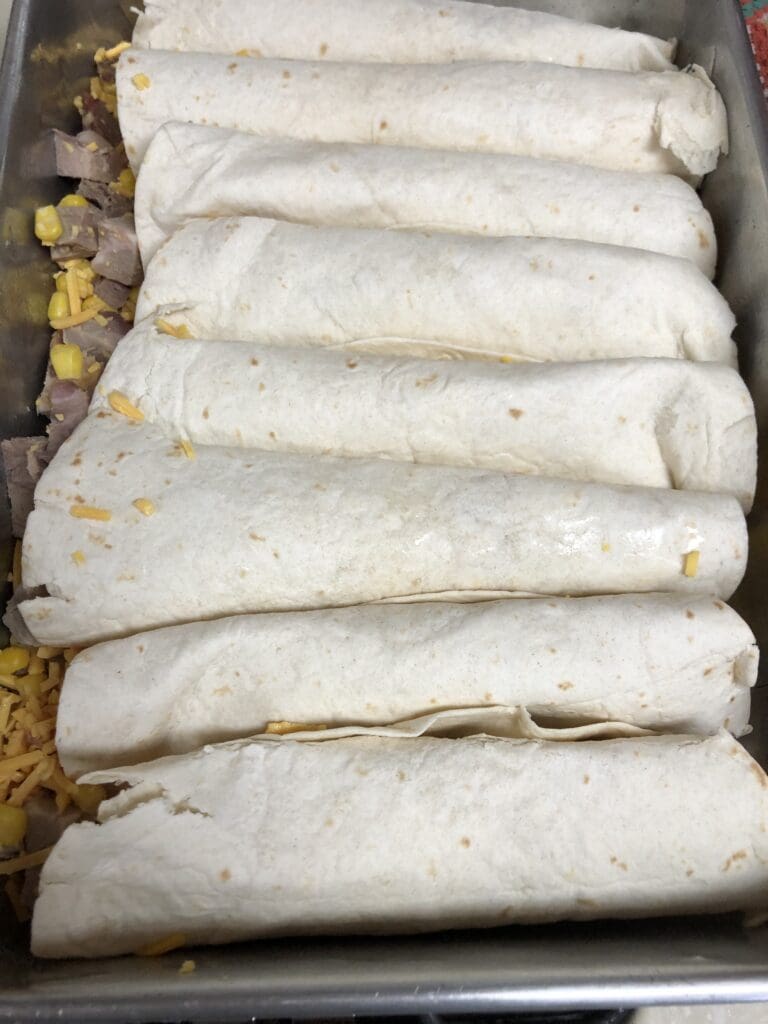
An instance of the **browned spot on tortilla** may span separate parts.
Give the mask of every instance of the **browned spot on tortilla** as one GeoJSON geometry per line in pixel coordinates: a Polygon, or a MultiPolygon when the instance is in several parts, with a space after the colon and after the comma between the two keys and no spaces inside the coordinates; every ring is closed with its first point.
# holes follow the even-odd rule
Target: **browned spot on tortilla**
{"type": "Polygon", "coordinates": [[[319,52],[320,56],[324,56],[327,53],[328,49],[328,44],[326,43],[321,43],[319,47],[319,52]]]}
{"type": "Polygon", "coordinates": [[[746,851],[742,849],[737,851],[728,858],[721,869],[722,872],[727,872],[734,863],[740,860],[746,859],[748,855],[746,851]]]}
{"type": "Polygon", "coordinates": [[[577,898],[576,901],[577,905],[585,907],[597,907],[598,905],[596,901],[590,899],[584,898],[577,898]]]}
{"type": "Polygon", "coordinates": [[[227,65],[227,70],[231,72],[235,70],[238,66],[237,62],[231,62],[231,63],[227,65]]]}
{"type": "Polygon", "coordinates": [[[387,129],[388,127],[388,122],[385,120],[381,120],[379,125],[379,129],[383,131],[387,129]]]}
{"type": "Polygon", "coordinates": [[[433,383],[437,380],[437,374],[433,373],[423,378],[418,379],[415,383],[415,386],[419,388],[427,387],[429,385],[433,383]]]}
{"type": "Polygon", "coordinates": [[[468,849],[471,845],[471,841],[469,837],[463,836],[460,841],[461,846],[468,849]]]}
{"type": "Polygon", "coordinates": [[[482,133],[477,136],[477,143],[481,145],[488,141],[488,136],[486,133],[482,133]]]}
{"type": "Polygon", "coordinates": [[[145,649],[144,645],[139,644],[137,647],[138,652],[143,654],[145,650],[145,649]]]}
{"type": "Polygon", "coordinates": [[[448,15],[448,11],[441,9],[439,9],[438,14],[441,17],[447,17],[448,15]]]}
{"type": "Polygon", "coordinates": [[[258,388],[259,392],[263,392],[264,391],[266,387],[263,381],[259,383],[259,387],[258,388]]]}
{"type": "Polygon", "coordinates": [[[524,410],[517,408],[509,408],[508,413],[511,417],[517,420],[524,414],[524,410]]]}
{"type": "Polygon", "coordinates": [[[558,684],[558,688],[564,691],[573,688],[573,684],[569,681],[566,680],[558,684]]]}
{"type": "Polygon", "coordinates": [[[617,856],[611,856],[610,863],[616,866],[622,870],[627,871],[628,869],[626,863],[618,860],[617,856]]]}
{"type": "Polygon", "coordinates": [[[590,776],[586,773],[583,777],[583,784],[589,784],[590,780],[590,776]]]}
{"type": "Polygon", "coordinates": [[[691,619],[695,619],[695,614],[691,609],[687,609],[685,614],[687,618],[691,619]]]}
{"type": "Polygon", "coordinates": [[[122,451],[118,453],[116,457],[116,461],[119,461],[123,459],[128,453],[122,451]]]}
{"type": "Polygon", "coordinates": [[[634,204],[633,207],[633,212],[638,212],[640,211],[640,207],[638,204],[634,204]]]}
{"type": "Polygon", "coordinates": [[[578,66],[583,66],[585,61],[585,58],[583,53],[579,52],[577,56],[577,62],[578,66]]]}
{"type": "Polygon", "coordinates": [[[557,649],[553,647],[549,647],[549,652],[553,654],[557,653],[557,649]]]}
{"type": "Polygon", "coordinates": [[[350,369],[354,369],[359,365],[358,361],[350,358],[346,362],[346,366],[350,369]]]}
{"type": "Polygon", "coordinates": [[[766,778],[766,774],[756,762],[750,762],[750,770],[753,772],[763,788],[768,787],[768,781],[766,778]]]}
{"type": "Polygon", "coordinates": [[[220,879],[223,881],[228,881],[231,877],[231,871],[227,868],[223,868],[220,873],[220,879]]]}
{"type": "Polygon", "coordinates": [[[595,274],[591,274],[589,275],[588,276],[588,280],[592,281],[595,280],[596,276],[595,274]]]}
{"type": "Polygon", "coordinates": [[[136,63],[136,59],[132,57],[127,57],[126,59],[126,63],[132,64],[136,63]]]}
{"type": "Polygon", "coordinates": [[[724,603],[716,599],[713,603],[714,607],[719,610],[723,610],[726,607],[724,603]]]}
{"type": "Polygon", "coordinates": [[[332,827],[334,824],[334,820],[331,818],[326,818],[324,822],[325,827],[332,827]]]}
{"type": "Polygon", "coordinates": [[[249,535],[250,539],[257,541],[264,541],[265,537],[254,532],[250,532],[249,535]]]}
{"type": "Polygon", "coordinates": [[[74,500],[77,503],[81,504],[85,504],[85,500],[82,496],[78,495],[75,495],[74,500]]]}
{"type": "Polygon", "coordinates": [[[205,420],[209,419],[209,408],[205,407],[202,412],[202,416],[205,420]]]}
{"type": "Polygon", "coordinates": [[[713,666],[704,670],[703,675],[705,677],[712,673],[714,671],[714,667],[713,666]]]}
{"type": "Polygon", "coordinates": [[[258,366],[259,365],[259,361],[256,357],[252,357],[250,361],[250,365],[254,366],[258,366]]]}
{"type": "Polygon", "coordinates": [[[219,696],[223,696],[227,694],[231,694],[232,692],[231,688],[227,684],[217,688],[213,691],[214,695],[219,696]]]}
{"type": "Polygon", "coordinates": [[[402,782],[406,781],[407,777],[406,773],[402,770],[398,770],[397,775],[398,780],[402,782]]]}
{"type": "Polygon", "coordinates": [[[691,877],[694,873],[693,869],[689,868],[688,870],[687,868],[686,875],[687,877],[691,877]]]}
{"type": "Polygon", "coordinates": [[[437,877],[438,872],[434,861],[430,861],[429,867],[428,869],[428,873],[433,879],[437,877]]]}
{"type": "Polygon", "coordinates": [[[272,554],[275,559],[279,559],[280,557],[279,551],[273,549],[272,554]]]}
{"type": "Polygon", "coordinates": [[[705,234],[701,229],[698,229],[697,234],[699,247],[702,249],[706,249],[709,248],[710,244],[709,240],[705,234]]]}
{"type": "Polygon", "coordinates": [[[71,463],[72,466],[77,466],[81,465],[82,461],[81,457],[81,453],[77,453],[71,463]]]}
{"type": "Polygon", "coordinates": [[[102,410],[100,410],[100,411],[96,413],[96,417],[99,418],[105,418],[109,415],[106,411],[102,410]]]}
{"type": "Polygon", "coordinates": [[[362,777],[366,777],[369,773],[369,770],[358,766],[355,770],[358,775],[362,777]]]}
{"type": "Polygon", "coordinates": [[[283,79],[289,79],[293,76],[291,76],[291,72],[288,70],[283,70],[282,75],[283,79]]]}
{"type": "Polygon", "coordinates": [[[489,702],[493,700],[493,694],[489,691],[484,694],[484,700],[488,701],[489,702]]]}

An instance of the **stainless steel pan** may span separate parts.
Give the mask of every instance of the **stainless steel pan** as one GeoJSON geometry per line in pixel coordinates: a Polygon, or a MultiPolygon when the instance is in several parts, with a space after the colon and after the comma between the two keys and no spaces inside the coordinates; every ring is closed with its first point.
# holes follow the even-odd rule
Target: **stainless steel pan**
{"type": "MultiPolygon", "coordinates": [[[[156,960],[128,958],[101,962],[34,963],[26,952],[27,938],[6,907],[0,918],[0,1020],[145,1021],[170,1019],[231,1021],[267,1017],[502,1012],[683,1002],[768,1000],[768,927],[746,931],[735,918],[659,920],[456,933],[419,938],[279,941],[195,951],[196,972],[179,976],[180,953],[156,960]]],[[[49,336],[45,313],[50,287],[51,263],[32,235],[32,210],[61,197],[63,183],[54,174],[44,130],[76,123],[70,100],[91,72],[91,55],[99,44],[115,42],[129,32],[126,10],[115,0],[15,0],[0,81],[0,436],[39,430],[33,406],[44,368],[49,336]]],[[[768,433],[768,118],[736,0],[526,0],[520,5],[683,39],[680,57],[709,67],[730,111],[731,153],[705,182],[704,199],[715,220],[722,255],[718,283],[737,313],[741,365],[755,398],[763,443],[759,493],[752,521],[751,568],[735,601],[768,651],[768,488],[765,438],[768,433]]],[[[768,765],[768,687],[756,694],[752,751],[768,765]]],[[[5,578],[11,551],[9,520],[0,479],[0,578],[5,578]]]]}

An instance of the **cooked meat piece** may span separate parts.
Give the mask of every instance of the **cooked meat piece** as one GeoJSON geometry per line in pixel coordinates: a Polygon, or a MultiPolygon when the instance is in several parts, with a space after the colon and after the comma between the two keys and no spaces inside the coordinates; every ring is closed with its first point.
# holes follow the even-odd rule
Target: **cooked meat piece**
{"type": "Polygon", "coordinates": [[[86,178],[104,182],[114,181],[126,163],[125,155],[122,147],[116,148],[100,135],[93,131],[87,130],[80,133],[75,137],[55,129],[53,130],[56,159],[57,173],[63,177],[86,178]]]}
{"type": "Polygon", "coordinates": [[[118,342],[130,329],[130,325],[118,314],[109,313],[105,311],[100,315],[107,323],[101,324],[98,317],[72,328],[68,328],[63,331],[63,339],[65,343],[78,345],[85,354],[104,361],[109,358],[118,342]]]}
{"type": "Polygon", "coordinates": [[[48,442],[46,453],[50,459],[65,440],[69,437],[76,427],[86,416],[89,403],[88,394],[72,381],[63,381],[55,380],[48,390],[51,422],[48,428],[48,442]]]}
{"type": "Polygon", "coordinates": [[[114,115],[110,113],[103,101],[93,97],[89,92],[82,95],[83,108],[82,115],[83,128],[97,133],[114,146],[118,145],[121,141],[121,135],[117,119],[114,115]]]}
{"type": "Polygon", "coordinates": [[[84,179],[79,183],[78,193],[99,206],[108,217],[118,217],[132,210],[132,199],[120,195],[103,182],[84,179]]]}
{"type": "Polygon", "coordinates": [[[32,509],[34,488],[48,460],[44,457],[48,441],[47,437],[19,437],[5,440],[0,443],[11,509],[12,534],[16,537],[22,537],[28,516],[32,509]]]}
{"type": "Polygon", "coordinates": [[[52,259],[56,261],[74,258],[89,258],[95,255],[98,249],[97,225],[105,216],[96,206],[58,206],[57,210],[63,229],[61,235],[51,250],[52,259]]]}
{"type": "Polygon", "coordinates": [[[49,596],[46,587],[21,587],[16,588],[13,595],[8,601],[2,621],[10,633],[12,642],[23,646],[36,647],[37,642],[27,627],[21,614],[17,609],[17,605],[33,597],[49,596]]]}
{"type": "MultiPolygon", "coordinates": [[[[36,400],[36,409],[39,414],[50,416],[51,409],[50,394],[51,387],[56,383],[58,379],[49,360],[46,370],[46,373],[42,389],[36,400]]],[[[51,341],[51,346],[62,342],[63,339],[61,331],[56,331],[52,334],[51,341]]]]}
{"type": "Polygon", "coordinates": [[[96,62],[96,66],[97,74],[102,83],[106,85],[114,84],[116,79],[116,62],[108,59],[96,62]]]}
{"type": "Polygon", "coordinates": [[[47,793],[39,792],[29,797],[24,805],[28,818],[27,830],[25,838],[25,850],[30,853],[46,848],[55,844],[61,836],[66,827],[82,817],[77,807],[73,805],[63,812],[58,811],[53,797],[47,793]]]}
{"type": "Polygon", "coordinates": [[[142,269],[134,223],[133,214],[125,214],[120,217],[103,220],[99,225],[99,249],[92,262],[93,270],[105,277],[129,286],[137,285],[142,279],[142,269]]]}
{"type": "Polygon", "coordinates": [[[115,281],[110,280],[107,278],[100,278],[94,282],[94,291],[96,295],[114,309],[118,309],[124,304],[128,297],[129,291],[128,287],[115,281]]]}

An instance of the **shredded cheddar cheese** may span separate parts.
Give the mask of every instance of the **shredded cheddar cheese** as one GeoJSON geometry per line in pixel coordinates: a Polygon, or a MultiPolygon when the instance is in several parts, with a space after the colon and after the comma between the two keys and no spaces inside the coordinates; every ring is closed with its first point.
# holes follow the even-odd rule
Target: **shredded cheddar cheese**
{"type": "Polygon", "coordinates": [[[179,974],[186,974],[193,973],[196,969],[196,962],[193,960],[184,960],[179,969],[179,974]]]}
{"type": "Polygon", "coordinates": [[[191,340],[192,336],[188,326],[185,324],[175,325],[162,318],[159,318],[155,320],[155,328],[162,333],[169,335],[178,339],[191,340]]]}
{"type": "Polygon", "coordinates": [[[694,578],[697,574],[699,565],[700,553],[697,549],[684,554],[683,572],[686,577],[694,578]]]}
{"type": "Polygon", "coordinates": [[[179,446],[186,458],[191,460],[196,458],[196,454],[194,449],[191,443],[187,440],[184,439],[179,442],[179,446]]]}
{"type": "Polygon", "coordinates": [[[39,866],[43,864],[51,852],[52,847],[48,847],[29,854],[24,854],[12,859],[0,860],[0,875],[10,875],[28,868],[39,866]]]}
{"type": "Polygon", "coordinates": [[[81,565],[85,564],[86,560],[84,553],[80,550],[75,550],[77,551],[72,552],[71,557],[72,561],[77,565],[81,565]]]}
{"type": "Polygon", "coordinates": [[[108,402],[113,410],[137,422],[144,421],[144,413],[138,408],[121,392],[114,390],[108,394],[108,402]]]}
{"type": "Polygon", "coordinates": [[[185,935],[181,933],[173,933],[159,939],[141,946],[135,951],[135,955],[140,956],[159,956],[181,947],[185,945],[186,941],[185,935]]]}
{"type": "Polygon", "coordinates": [[[150,87],[151,82],[149,78],[146,74],[140,73],[133,76],[131,80],[136,89],[140,91],[144,90],[150,87]]]}
{"type": "Polygon", "coordinates": [[[112,517],[110,510],[97,507],[84,505],[72,505],[69,510],[69,514],[76,518],[100,521],[110,521],[112,517]]]}
{"type": "Polygon", "coordinates": [[[270,734],[285,735],[298,732],[309,731],[320,731],[328,728],[327,724],[310,724],[285,721],[275,721],[267,723],[265,733],[270,734]]]}
{"type": "Polygon", "coordinates": [[[149,498],[136,498],[132,503],[135,508],[145,516],[149,517],[149,516],[153,515],[156,509],[154,504],[149,498]]]}

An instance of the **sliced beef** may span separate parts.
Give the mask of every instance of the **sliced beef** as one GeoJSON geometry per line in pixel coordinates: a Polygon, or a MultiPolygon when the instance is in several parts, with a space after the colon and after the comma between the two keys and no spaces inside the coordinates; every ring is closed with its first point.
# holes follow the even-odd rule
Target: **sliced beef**
{"type": "Polygon", "coordinates": [[[126,165],[125,153],[122,146],[118,148],[111,145],[104,137],[93,131],[86,130],[73,137],[54,128],[53,133],[56,158],[57,173],[63,177],[85,178],[107,183],[116,180],[120,172],[126,165]]]}
{"type": "Polygon", "coordinates": [[[99,225],[99,249],[92,262],[93,270],[104,277],[132,287],[140,283],[142,276],[142,269],[134,223],[133,214],[125,214],[121,217],[105,219],[99,225]]]}
{"type": "Polygon", "coordinates": [[[51,251],[51,258],[56,262],[76,258],[91,258],[97,253],[99,244],[97,228],[104,215],[96,206],[58,206],[57,211],[62,224],[62,233],[51,251]]]}
{"type": "Polygon", "coordinates": [[[118,314],[110,313],[105,311],[100,314],[100,318],[107,321],[105,325],[99,321],[99,317],[89,320],[84,323],[72,328],[68,328],[63,331],[63,339],[65,343],[78,345],[85,354],[105,362],[112,353],[118,342],[130,329],[130,325],[118,314]]]}
{"type": "Polygon", "coordinates": [[[87,414],[89,399],[88,394],[72,381],[55,380],[48,390],[48,399],[50,406],[49,414],[51,421],[48,430],[47,455],[51,458],[87,414]]]}
{"type": "Polygon", "coordinates": [[[0,442],[11,508],[12,532],[15,537],[21,538],[25,529],[27,518],[33,507],[33,497],[34,489],[48,461],[45,456],[48,439],[44,437],[19,437],[0,442]]]}
{"type": "Polygon", "coordinates": [[[127,299],[129,294],[129,287],[107,278],[100,278],[94,282],[94,291],[96,295],[114,309],[120,309],[127,299]]]}
{"type": "Polygon", "coordinates": [[[77,190],[80,195],[97,204],[108,217],[118,217],[132,210],[133,204],[132,200],[119,194],[109,187],[109,185],[99,181],[86,180],[81,181],[77,190]]]}
{"type": "MultiPolygon", "coordinates": [[[[121,141],[121,135],[118,122],[115,116],[110,113],[103,101],[93,97],[89,92],[82,95],[82,121],[83,129],[96,132],[113,146],[117,146],[121,141]]],[[[112,66],[112,79],[114,82],[114,66],[112,66]]]]}

